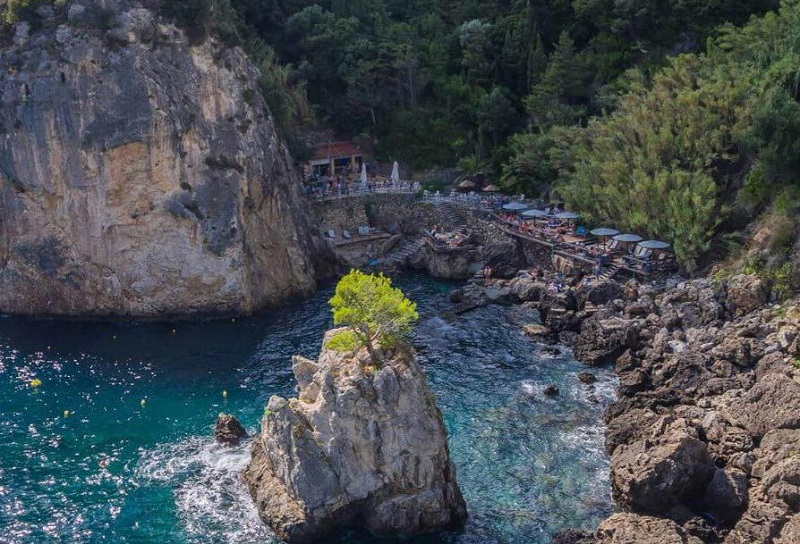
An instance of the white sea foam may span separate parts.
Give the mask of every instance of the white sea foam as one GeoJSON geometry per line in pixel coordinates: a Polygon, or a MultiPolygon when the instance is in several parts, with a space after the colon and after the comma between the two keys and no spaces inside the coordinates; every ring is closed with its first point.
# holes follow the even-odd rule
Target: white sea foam
{"type": "Polygon", "coordinates": [[[237,447],[227,447],[216,444],[204,438],[194,437],[177,443],[160,446],[144,453],[135,470],[135,476],[142,484],[157,483],[169,485],[173,490],[179,515],[191,542],[215,543],[234,542],[242,544],[271,542],[275,540],[261,521],[244,484],[239,477],[250,461],[249,444],[243,444],[237,447]]]}

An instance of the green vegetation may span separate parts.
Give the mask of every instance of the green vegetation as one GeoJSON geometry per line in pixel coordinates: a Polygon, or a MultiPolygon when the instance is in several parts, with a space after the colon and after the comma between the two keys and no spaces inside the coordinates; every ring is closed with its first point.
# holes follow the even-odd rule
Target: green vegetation
{"type": "MultiPolygon", "coordinates": [[[[193,41],[216,35],[225,45],[241,45],[261,71],[260,88],[247,91],[241,99],[252,105],[260,90],[297,159],[309,156],[297,137],[297,129],[319,121],[339,134],[372,143],[379,161],[399,160],[412,167],[459,167],[464,173],[493,175],[506,190],[532,195],[555,192],[590,221],[607,223],[671,242],[684,269],[698,269],[717,239],[733,248],[739,243],[729,235],[766,208],[793,208],[800,183],[800,0],[643,0],[639,1],[571,0],[162,0],[162,14],[181,25],[193,41]]],[[[5,22],[34,19],[41,4],[63,5],[51,0],[6,0],[1,9],[5,22]]]]}
{"type": "MultiPolygon", "coordinates": [[[[742,28],[725,26],[708,42],[706,53],[682,55],[668,59],[666,66],[649,75],[643,70],[630,71],[618,84],[623,91],[615,94],[613,111],[590,119],[585,126],[556,125],[524,137],[506,170],[510,179],[520,170],[556,185],[569,206],[581,210],[589,219],[648,234],[671,242],[681,265],[691,271],[727,220],[759,212],[776,195],[775,208],[790,209],[797,201],[796,183],[800,178],[800,110],[797,67],[800,56],[800,4],[793,0],[784,2],[780,12],[754,19],[742,28]]],[[[780,291],[792,272],[782,265],[769,267],[771,281],[780,291]]],[[[775,243],[790,246],[792,226],[775,243]]]]}
{"type": "Polygon", "coordinates": [[[348,329],[346,329],[339,332],[330,339],[327,344],[327,348],[340,353],[352,352],[359,348],[362,345],[359,339],[353,331],[348,329]]]}
{"type": "MultiPolygon", "coordinates": [[[[270,100],[270,105],[288,99],[282,81],[306,91],[319,119],[345,137],[360,137],[375,144],[379,160],[398,160],[415,167],[454,166],[463,158],[474,158],[480,168],[497,173],[520,148],[519,141],[508,141],[515,134],[539,135],[553,126],[583,126],[588,118],[614,106],[619,77],[631,67],[640,66],[647,72],[662,64],[666,54],[700,48],[716,26],[726,22],[741,24],[752,14],[776,8],[778,0],[674,0],[626,2],[595,0],[210,0],[216,5],[229,1],[239,36],[256,36],[276,53],[277,61],[270,66],[277,73],[284,64],[287,70],[271,81],[282,98],[270,100]]],[[[520,168],[508,170],[508,186],[521,187],[522,183],[540,184],[542,172],[527,172],[520,168]]],[[[217,17],[225,11],[213,6],[210,17],[217,17]]]]}
{"type": "Polygon", "coordinates": [[[358,345],[366,347],[373,361],[378,363],[383,359],[376,346],[390,348],[409,333],[411,326],[418,318],[416,304],[406,298],[399,289],[392,287],[391,280],[383,275],[376,276],[353,270],[338,282],[334,295],[329,302],[332,308],[334,324],[351,327],[346,333],[340,333],[330,340],[329,347],[338,351],[350,351],[358,345]]]}

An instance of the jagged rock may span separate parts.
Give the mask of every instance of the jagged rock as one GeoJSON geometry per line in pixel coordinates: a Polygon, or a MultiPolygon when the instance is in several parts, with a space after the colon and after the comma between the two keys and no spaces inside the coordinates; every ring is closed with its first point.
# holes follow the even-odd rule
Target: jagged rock
{"type": "Polygon", "coordinates": [[[800,458],[794,457],[790,457],[779,461],[765,473],[761,483],[764,494],[775,503],[779,501],[783,503],[790,509],[795,512],[800,511],[800,458]]]}
{"type": "Polygon", "coordinates": [[[576,376],[580,382],[584,384],[592,384],[597,381],[597,377],[593,373],[589,372],[581,372],[576,376]]]}
{"type": "Polygon", "coordinates": [[[110,3],[97,0],[83,0],[66,8],[69,26],[44,25],[31,31],[28,45],[0,50],[0,93],[4,98],[0,121],[7,134],[0,142],[0,160],[4,171],[0,185],[0,312],[57,315],[163,316],[167,314],[250,313],[314,291],[316,277],[330,271],[332,254],[318,233],[290,157],[257,90],[260,74],[240,49],[224,46],[211,39],[193,47],[173,25],[163,24],[157,47],[145,42],[154,36],[157,26],[153,14],[129,1],[110,3]],[[107,44],[101,27],[110,21],[117,26],[121,46],[107,44]],[[95,17],[103,19],[99,25],[90,25],[95,17]]]}
{"type": "Polygon", "coordinates": [[[214,431],[216,442],[226,445],[237,445],[243,438],[247,438],[248,434],[244,428],[234,416],[227,414],[220,414],[217,419],[214,431]]]}
{"type": "Polygon", "coordinates": [[[415,264],[415,267],[425,268],[432,277],[443,279],[459,280],[468,279],[471,275],[471,263],[470,254],[464,250],[440,251],[435,251],[426,246],[421,254],[424,255],[420,263],[415,264]]]}
{"type": "Polygon", "coordinates": [[[773,542],[785,522],[787,513],[784,507],[779,506],[767,501],[759,488],[751,488],[747,508],[733,528],[724,540],[724,544],[748,544],[773,542]]]}
{"type": "Polygon", "coordinates": [[[482,252],[485,265],[491,268],[493,277],[505,279],[510,279],[515,277],[524,264],[521,258],[521,254],[514,242],[510,241],[490,242],[484,246],[482,252]]]}
{"type": "Polygon", "coordinates": [[[551,335],[551,330],[547,326],[539,324],[528,324],[523,327],[523,331],[526,335],[534,338],[539,340],[548,339],[551,335]]]}
{"type": "MultiPolygon", "coordinates": [[[[449,455],[442,418],[413,354],[403,348],[376,369],[364,349],[354,356],[334,353],[324,347],[316,363],[296,357],[294,367],[300,387],[300,399],[271,398],[262,424],[263,432],[254,442],[252,460],[244,476],[261,516],[280,538],[291,543],[312,541],[340,528],[358,526],[377,534],[416,534],[449,526],[465,519],[466,511],[449,455]],[[315,364],[316,371],[310,381],[309,363],[315,364]],[[313,386],[314,395],[304,395],[313,386]]],[[[325,336],[326,343],[335,330],[325,336]]]]}
{"type": "Polygon", "coordinates": [[[610,457],[618,447],[623,444],[630,444],[645,437],[645,435],[649,435],[651,426],[660,418],[655,412],[648,409],[633,409],[624,412],[620,415],[606,421],[605,444],[606,451],[610,457]]]}
{"type": "Polygon", "coordinates": [[[678,504],[686,498],[700,495],[713,476],[715,468],[706,446],[686,424],[685,420],[678,420],[669,425],[667,417],[655,425],[650,440],[640,440],[628,445],[621,445],[614,451],[611,461],[612,484],[616,497],[622,505],[650,512],[662,512],[678,504]]]}
{"type": "Polygon", "coordinates": [[[559,388],[555,385],[551,384],[551,385],[546,386],[543,391],[543,393],[547,396],[555,396],[559,395],[559,388]]]}
{"type": "Polygon", "coordinates": [[[586,293],[586,300],[598,306],[605,305],[605,304],[614,300],[622,298],[624,296],[622,287],[615,281],[602,281],[592,286],[586,293]]]}
{"type": "Polygon", "coordinates": [[[512,293],[522,302],[539,302],[543,296],[543,295],[547,293],[547,286],[531,277],[527,276],[528,277],[519,277],[512,280],[509,286],[512,293]]]}
{"type": "Polygon", "coordinates": [[[706,488],[705,497],[706,502],[711,510],[727,518],[735,519],[738,513],[737,511],[745,505],[748,495],[748,488],[747,475],[740,471],[736,470],[717,469],[711,481],[706,488]]]}
{"type": "Polygon", "coordinates": [[[754,452],[757,458],[752,467],[752,476],[759,478],[763,478],[767,471],[771,469],[779,461],[793,456],[800,452],[800,430],[796,429],[775,429],[766,433],[760,442],[758,449],[754,452]]]}
{"type": "Polygon", "coordinates": [[[773,544],[796,544],[800,542],[800,514],[796,514],[785,524],[777,538],[775,539],[773,544]]]}
{"type": "Polygon", "coordinates": [[[728,280],[727,285],[727,296],[726,303],[731,313],[737,316],[741,316],[751,312],[764,306],[768,300],[769,293],[767,287],[761,279],[754,275],[737,275],[728,280]]]}
{"type": "Polygon", "coordinates": [[[784,374],[772,372],[759,381],[741,398],[733,401],[727,411],[730,419],[737,421],[754,436],[760,437],[772,429],[800,429],[800,384],[784,374]]]}
{"type": "Polygon", "coordinates": [[[628,513],[617,513],[601,523],[597,532],[597,544],[702,544],[702,540],[689,534],[681,527],[671,520],[628,513]]]}
{"type": "Polygon", "coordinates": [[[576,337],[573,347],[576,358],[587,365],[593,366],[613,361],[624,353],[626,349],[637,349],[639,325],[634,321],[616,318],[606,320],[592,319],[584,321],[580,328],[580,335],[576,337]]]}

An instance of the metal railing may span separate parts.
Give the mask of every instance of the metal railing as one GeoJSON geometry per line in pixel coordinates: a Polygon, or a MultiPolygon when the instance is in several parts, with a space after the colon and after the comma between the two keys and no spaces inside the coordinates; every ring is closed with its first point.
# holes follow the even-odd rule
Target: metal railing
{"type": "Polygon", "coordinates": [[[411,195],[419,193],[420,189],[416,182],[409,187],[408,184],[397,186],[384,186],[368,188],[356,187],[358,188],[340,189],[335,187],[331,190],[326,190],[322,192],[313,192],[308,195],[315,200],[320,201],[337,200],[377,194],[383,195],[394,194],[407,194],[411,195]]]}

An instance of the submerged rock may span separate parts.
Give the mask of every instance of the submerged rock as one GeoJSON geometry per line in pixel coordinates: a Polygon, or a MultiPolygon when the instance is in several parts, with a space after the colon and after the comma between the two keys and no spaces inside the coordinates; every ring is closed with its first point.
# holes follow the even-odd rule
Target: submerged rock
{"type": "Polygon", "coordinates": [[[543,393],[547,396],[555,396],[559,395],[559,388],[555,385],[551,384],[551,385],[546,386],[543,391],[543,393]]]}
{"type": "Polygon", "coordinates": [[[214,431],[216,442],[226,445],[237,445],[244,438],[248,438],[248,433],[235,417],[225,413],[219,415],[216,423],[214,431]]]}
{"type": "Polygon", "coordinates": [[[375,367],[364,350],[355,355],[343,355],[327,349],[325,345],[335,330],[325,336],[322,352],[316,362],[297,357],[294,361],[293,370],[298,381],[299,397],[288,400],[275,396],[271,398],[262,423],[262,434],[254,442],[252,460],[244,475],[260,515],[282,540],[292,543],[310,542],[340,528],[351,527],[364,528],[377,535],[418,534],[447,527],[466,519],[466,509],[450,458],[442,417],[412,352],[402,348],[379,367],[375,367]]]}

